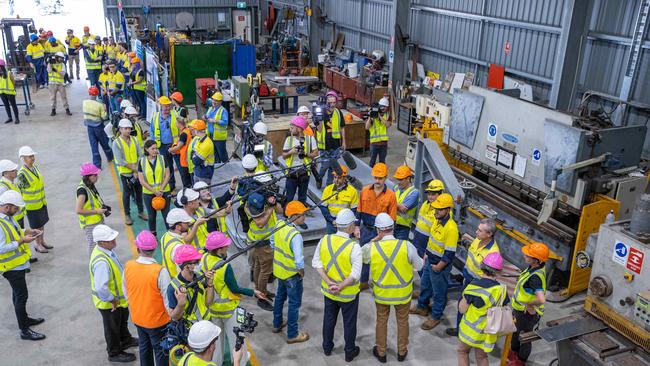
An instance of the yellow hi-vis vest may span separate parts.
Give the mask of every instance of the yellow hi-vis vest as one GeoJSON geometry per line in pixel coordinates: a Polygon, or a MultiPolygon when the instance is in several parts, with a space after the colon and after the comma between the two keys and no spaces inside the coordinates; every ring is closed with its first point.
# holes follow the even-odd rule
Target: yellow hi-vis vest
{"type": "MultiPolygon", "coordinates": [[[[213,318],[228,318],[233,315],[235,309],[239,305],[240,299],[239,295],[232,293],[225,282],[225,274],[228,264],[227,264],[214,271],[213,282],[215,294],[214,300],[209,309],[210,316],[213,318]]],[[[202,258],[200,264],[200,270],[204,273],[215,268],[223,260],[217,256],[212,255],[209,253],[205,253],[202,258]]]]}
{"type": "MultiPolygon", "coordinates": [[[[169,192],[170,190],[169,183],[165,187],[161,187],[164,178],[166,166],[164,159],[161,155],[157,155],[154,164],[155,168],[155,172],[152,168],[150,163],[147,157],[140,158],[140,163],[143,174],[146,182],[155,190],[161,190],[164,192],[169,192]]],[[[143,186],[143,193],[148,194],[154,194],[152,192],[143,186]]]]}
{"type": "MultiPolygon", "coordinates": [[[[139,159],[140,152],[142,151],[141,146],[138,142],[137,139],[133,137],[129,137],[129,142],[127,143],[121,135],[114,142],[115,146],[123,153],[125,160],[126,164],[137,164],[139,159]]],[[[137,173],[132,171],[128,168],[122,165],[117,165],[117,170],[120,175],[127,175],[137,173]]]]}
{"type": "MultiPolygon", "coordinates": [[[[77,187],[77,190],[82,187],[86,192],[86,196],[87,198],[84,204],[83,208],[87,210],[93,210],[102,208],[103,202],[100,196],[96,194],[88,187],[81,181],[77,187]]],[[[87,226],[97,224],[103,222],[103,216],[100,214],[79,214],[79,224],[82,229],[87,226]]]]}
{"type": "Polygon", "coordinates": [[[277,221],[277,217],[275,211],[273,211],[270,218],[266,225],[262,228],[258,227],[254,220],[250,219],[249,230],[247,233],[247,238],[250,243],[260,240],[264,238],[269,239],[267,236],[272,230],[275,226],[277,221]]]}
{"type": "Polygon", "coordinates": [[[192,161],[191,157],[193,153],[196,149],[196,145],[199,143],[199,139],[197,136],[193,136],[190,142],[189,143],[187,152],[186,156],[188,168],[189,173],[192,174],[194,169],[194,164],[192,161]]]}
{"type": "MultiPolygon", "coordinates": [[[[193,323],[203,320],[209,320],[210,316],[205,298],[206,296],[206,290],[202,282],[199,282],[196,287],[186,288],[187,298],[184,307],[183,318],[193,323]],[[192,299],[197,291],[196,300],[194,306],[194,308],[188,311],[188,308],[192,299]]],[[[175,290],[178,290],[183,285],[177,276],[172,278],[170,283],[175,290]]]]}
{"type": "Polygon", "coordinates": [[[483,272],[481,269],[481,264],[484,258],[489,254],[495,252],[499,253],[499,247],[494,239],[483,248],[479,248],[480,241],[477,237],[470,245],[467,254],[467,258],[465,262],[465,268],[469,274],[473,277],[477,279],[481,278],[483,276],[483,272]]]}
{"type": "Polygon", "coordinates": [[[48,79],[49,83],[53,83],[64,84],[64,78],[60,73],[62,70],[62,64],[57,63],[55,64],[51,64],[51,70],[48,74],[48,79]]]}
{"type": "Polygon", "coordinates": [[[298,270],[295,263],[295,259],[293,251],[291,247],[291,242],[294,237],[299,234],[298,230],[291,224],[284,221],[279,221],[274,228],[278,230],[273,233],[273,273],[276,278],[283,280],[285,280],[297,274],[298,270]]]}
{"type": "MultiPolygon", "coordinates": [[[[15,250],[0,254],[0,272],[6,272],[27,262],[31,256],[31,251],[27,243],[21,243],[15,250]]],[[[4,218],[0,218],[0,227],[4,233],[5,240],[5,244],[12,242],[18,242],[23,236],[23,230],[20,228],[15,226],[11,221],[4,218]]]]}
{"type": "Polygon", "coordinates": [[[330,214],[335,218],[339,211],[345,208],[352,209],[357,209],[359,198],[359,192],[349,183],[345,188],[337,193],[336,195],[332,196],[335,191],[335,185],[330,183],[323,191],[321,199],[329,198],[321,203],[322,205],[327,207],[330,214]]]}
{"type": "Polygon", "coordinates": [[[499,335],[483,333],[487,322],[487,312],[489,308],[501,305],[507,295],[505,286],[499,285],[488,288],[477,286],[470,283],[463,292],[463,295],[471,295],[476,296],[482,299],[484,303],[483,307],[477,309],[474,305],[470,305],[467,311],[462,317],[458,331],[458,337],[460,341],[472,347],[481,349],[487,353],[492,351],[499,335]]]}
{"type": "Polygon", "coordinates": [[[139,69],[141,70],[138,70],[135,76],[134,80],[136,80],[136,83],[131,86],[135,90],[146,91],[147,85],[146,79],[145,78],[143,69],[139,69]],[[138,78],[139,75],[139,80],[138,78]]]}
{"type": "Polygon", "coordinates": [[[218,141],[227,140],[227,133],[228,125],[222,126],[217,123],[221,121],[223,112],[225,110],[223,106],[219,106],[215,114],[214,119],[215,119],[214,128],[212,139],[218,141]]]}
{"type": "MultiPolygon", "coordinates": [[[[417,209],[417,205],[404,213],[397,211],[397,218],[395,223],[403,226],[410,227],[415,217],[417,209]]],[[[395,191],[397,203],[402,205],[403,200],[416,189],[414,186],[410,186],[410,187],[403,191],[400,188],[395,191]]]]}
{"type": "Polygon", "coordinates": [[[435,211],[430,202],[426,200],[420,207],[418,211],[415,230],[420,233],[429,237],[432,225],[436,220],[434,215],[435,211]]]}
{"type": "Polygon", "coordinates": [[[101,52],[96,49],[94,51],[89,49],[86,50],[88,56],[85,61],[87,70],[100,70],[101,68],[101,61],[93,61],[97,58],[101,56],[101,52]]]}
{"type": "Polygon", "coordinates": [[[27,182],[24,188],[20,183],[19,186],[21,189],[22,196],[25,202],[25,209],[29,211],[37,210],[43,207],[46,203],[43,178],[35,164],[32,169],[22,166],[18,172],[19,182],[23,181],[27,182]]]}
{"type": "Polygon", "coordinates": [[[193,352],[189,352],[184,354],[182,358],[176,363],[174,364],[181,366],[217,366],[217,364],[213,362],[205,361],[201,359],[193,352]]]}
{"type": "MultiPolygon", "coordinates": [[[[154,135],[153,137],[156,142],[159,148],[161,144],[160,119],[160,112],[155,112],[152,119],[154,135]]],[[[172,136],[172,142],[178,141],[179,136],[179,132],[178,127],[176,121],[177,116],[174,112],[170,111],[170,129],[172,136]]]]}
{"type": "Polygon", "coordinates": [[[122,272],[119,266],[105,253],[96,246],[93,250],[90,258],[89,267],[92,299],[96,308],[101,309],[112,309],[112,305],[111,302],[102,301],[99,297],[95,288],[93,266],[100,261],[104,261],[110,270],[108,285],[108,289],[117,301],[117,307],[127,307],[127,301],[124,295],[122,285],[122,272]]]}
{"type": "Polygon", "coordinates": [[[450,217],[443,227],[437,219],[434,223],[431,228],[429,239],[427,245],[427,250],[434,255],[441,257],[443,256],[445,251],[456,252],[459,234],[456,222],[450,217]]]}
{"type": "MultiPolygon", "coordinates": [[[[207,167],[214,165],[214,150],[215,150],[213,141],[207,136],[200,137],[192,147],[192,152],[200,157],[203,161],[203,165],[207,167]]],[[[191,157],[188,159],[191,160],[191,157]]]]}
{"type": "MultiPolygon", "coordinates": [[[[309,164],[312,159],[306,156],[312,152],[312,137],[305,134],[304,139],[304,152],[305,156],[303,159],[303,164],[309,164]]],[[[295,155],[291,154],[285,161],[287,168],[292,167],[293,160],[295,155]]],[[[288,146],[293,147],[294,145],[294,140],[297,138],[292,135],[287,137],[288,142],[288,146]]],[[[307,174],[310,175],[310,169],[307,168],[307,174]]],[[[259,163],[258,166],[259,168],[259,163]]]]}
{"type": "MultiPolygon", "coordinates": [[[[326,235],[320,242],[319,252],[321,260],[323,264],[323,269],[329,278],[338,283],[343,282],[350,274],[352,269],[351,254],[355,240],[334,234],[330,235],[326,235]]],[[[335,301],[346,302],[354,301],[360,291],[359,282],[357,281],[353,284],[345,288],[336,295],[329,292],[329,286],[321,279],[321,291],[323,295],[335,301]]]]}
{"type": "Polygon", "coordinates": [[[408,261],[407,241],[394,239],[375,241],[370,243],[370,269],[373,286],[372,286],[375,302],[386,305],[398,305],[410,302],[412,294],[413,270],[412,264],[408,261]]]}
{"type": "Polygon", "coordinates": [[[174,249],[175,248],[180,245],[184,245],[185,244],[180,235],[174,233],[168,230],[161,238],[161,246],[163,266],[166,268],[169,273],[171,278],[175,278],[178,274],[178,268],[176,264],[173,260],[172,254],[174,249]]]}
{"type": "MultiPolygon", "coordinates": [[[[258,172],[264,172],[268,171],[267,167],[266,167],[262,158],[257,158],[257,166],[255,170],[256,174],[258,172]]],[[[263,156],[267,156],[270,146],[272,146],[270,142],[266,140],[264,140],[262,144],[263,144],[264,148],[263,149],[263,156]]]]}
{"type": "Polygon", "coordinates": [[[387,121],[389,115],[384,113],[385,119],[382,115],[378,118],[373,118],[369,131],[369,139],[371,144],[383,141],[388,141],[389,139],[387,132],[387,126],[381,121],[387,121]]]}
{"type": "Polygon", "coordinates": [[[13,82],[9,76],[8,74],[6,77],[0,77],[0,94],[12,95],[16,95],[16,91],[13,82]]]}
{"type": "MultiPolygon", "coordinates": [[[[20,193],[20,189],[11,182],[5,181],[7,180],[1,180],[0,178],[0,185],[5,186],[8,190],[12,190],[17,192],[20,193]]],[[[25,208],[20,206],[19,210],[13,217],[17,222],[25,216],[26,212],[25,208]]]]}
{"type": "Polygon", "coordinates": [[[341,139],[340,119],[344,118],[339,109],[335,108],[333,113],[329,122],[325,123],[320,129],[321,130],[316,130],[317,144],[318,149],[325,150],[326,144],[326,133],[331,132],[333,139],[341,139]]]}
{"type": "MultiPolygon", "coordinates": [[[[198,251],[202,251],[205,245],[206,240],[208,235],[207,226],[206,222],[199,226],[193,239],[192,244],[198,251]]],[[[194,221],[189,225],[193,225],[196,220],[201,216],[205,214],[205,210],[200,206],[196,211],[194,215],[190,215],[194,221]]]]}
{"type": "MultiPolygon", "coordinates": [[[[544,267],[531,271],[529,267],[521,273],[516,284],[513,298],[512,309],[519,311],[525,311],[526,305],[532,301],[536,300],[536,296],[534,292],[532,293],[527,292],[523,287],[526,282],[533,276],[538,276],[542,283],[544,293],[546,293],[546,271],[544,267]]],[[[542,316],[544,312],[544,304],[535,306],[533,307],[538,315],[542,316]]]]}

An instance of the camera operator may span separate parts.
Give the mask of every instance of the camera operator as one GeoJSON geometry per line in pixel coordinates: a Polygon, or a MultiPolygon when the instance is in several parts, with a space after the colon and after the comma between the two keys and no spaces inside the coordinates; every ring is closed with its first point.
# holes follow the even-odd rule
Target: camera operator
{"type": "Polygon", "coordinates": [[[218,210],[221,207],[226,206],[226,209],[220,211],[209,218],[207,224],[207,229],[208,233],[216,231],[220,231],[227,235],[227,228],[225,220],[225,217],[232,212],[231,200],[236,191],[237,185],[237,177],[233,177],[231,181],[229,188],[224,194],[217,198],[213,198],[208,185],[204,182],[198,182],[194,184],[193,189],[199,193],[200,197],[199,215],[203,215],[214,210],[218,210]]]}
{"type": "MultiPolygon", "coordinates": [[[[335,91],[331,91],[326,94],[326,111],[327,117],[324,122],[318,123],[316,133],[319,151],[322,158],[319,177],[323,178],[327,172],[327,176],[326,185],[332,184],[333,179],[332,172],[329,161],[333,159],[336,160],[339,156],[341,150],[346,150],[345,137],[345,123],[342,112],[337,108],[338,96],[335,91]]],[[[317,187],[321,189],[321,184],[317,180],[317,187]]]]}
{"type": "Polygon", "coordinates": [[[172,278],[170,284],[167,289],[168,309],[171,319],[175,321],[183,319],[191,323],[195,323],[209,317],[208,308],[212,303],[214,298],[213,283],[213,276],[214,272],[210,270],[205,273],[205,281],[197,281],[194,286],[186,286],[196,280],[197,276],[194,269],[197,268],[202,257],[198,250],[191,245],[186,244],[178,247],[175,251],[173,260],[181,270],[176,277],[172,278]]]}
{"type": "Polygon", "coordinates": [[[389,108],[389,100],[387,96],[380,99],[379,104],[372,106],[368,117],[365,122],[365,129],[369,131],[370,139],[370,148],[371,156],[369,165],[372,169],[378,158],[378,162],[385,163],[388,147],[388,141],[389,139],[387,130],[392,124],[389,108]]]}
{"type": "Polygon", "coordinates": [[[182,188],[177,194],[176,199],[177,205],[181,207],[192,219],[191,225],[194,225],[194,222],[199,222],[198,227],[195,233],[190,243],[186,237],[186,242],[193,245],[198,250],[202,250],[208,235],[207,226],[207,219],[201,216],[199,193],[191,189],[182,188]]]}
{"type": "Polygon", "coordinates": [[[48,79],[48,88],[50,92],[51,110],[50,116],[55,116],[56,114],[57,95],[59,94],[67,115],[72,115],[69,109],[64,79],[65,73],[65,56],[63,52],[56,52],[56,54],[51,56],[47,65],[48,79]]]}
{"type": "Polygon", "coordinates": [[[96,244],[92,234],[94,228],[98,225],[104,223],[104,216],[109,216],[111,211],[110,207],[104,204],[95,185],[98,180],[98,174],[102,171],[91,163],[84,163],[80,169],[81,181],[77,187],[76,194],[76,212],[79,216],[79,223],[86,237],[88,246],[88,253],[91,254],[96,244]]]}
{"type": "Polygon", "coordinates": [[[257,172],[266,171],[273,167],[274,163],[273,156],[274,158],[274,153],[272,144],[268,141],[266,137],[268,132],[268,128],[266,124],[260,121],[253,126],[253,130],[256,135],[256,140],[255,145],[263,145],[263,149],[261,153],[256,154],[257,163],[257,172]],[[262,156],[257,156],[258,154],[262,156]]]}
{"type": "MultiPolygon", "coordinates": [[[[285,160],[286,166],[290,168],[286,181],[286,201],[292,201],[298,190],[298,200],[306,205],[307,203],[307,195],[310,173],[310,169],[307,165],[311,163],[312,159],[318,156],[318,150],[316,142],[314,138],[310,136],[305,136],[303,131],[307,126],[307,122],[303,117],[296,116],[291,120],[290,127],[290,135],[285,140],[282,156],[285,160]]],[[[308,225],[304,224],[301,227],[306,230],[308,225]]]]}
{"type": "MultiPolygon", "coordinates": [[[[203,320],[194,324],[190,329],[188,337],[188,344],[192,352],[188,352],[179,360],[178,365],[189,366],[216,366],[217,364],[210,361],[215,358],[216,344],[222,329],[208,321],[203,320]]],[[[238,350],[232,349],[233,362],[233,366],[247,365],[242,360],[244,353],[244,347],[238,350]]]]}

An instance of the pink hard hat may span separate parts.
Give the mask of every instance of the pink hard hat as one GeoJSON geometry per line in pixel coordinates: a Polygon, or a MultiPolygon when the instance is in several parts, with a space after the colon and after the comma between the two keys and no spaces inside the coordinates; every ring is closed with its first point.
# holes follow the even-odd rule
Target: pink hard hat
{"type": "Polygon", "coordinates": [[[206,240],[205,245],[205,249],[209,250],[213,250],[229,246],[232,242],[230,238],[229,238],[223,233],[218,231],[214,231],[209,234],[206,240]]]}
{"type": "Polygon", "coordinates": [[[135,246],[139,249],[148,251],[156,249],[157,245],[157,240],[155,236],[149,231],[146,230],[139,233],[136,238],[135,242],[135,246]]]}
{"type": "Polygon", "coordinates": [[[326,97],[332,96],[336,98],[338,101],[338,95],[336,91],[333,90],[329,91],[326,95],[326,97]]]}
{"type": "Polygon", "coordinates": [[[499,252],[492,252],[487,255],[483,260],[483,264],[496,270],[502,270],[503,268],[503,259],[499,252]]]}
{"type": "Polygon", "coordinates": [[[191,245],[186,244],[178,247],[175,252],[173,260],[178,265],[188,262],[201,260],[202,256],[195,247],[191,245]]]}
{"type": "Polygon", "coordinates": [[[294,117],[293,117],[290,123],[304,130],[307,126],[307,121],[301,116],[296,116],[294,117]]]}
{"type": "Polygon", "coordinates": [[[0,59],[0,66],[5,66],[6,64],[4,60],[2,59],[0,59]]]}
{"type": "Polygon", "coordinates": [[[102,169],[97,168],[94,164],[90,163],[85,163],[81,165],[80,170],[80,175],[83,176],[96,175],[100,173],[102,169]]]}

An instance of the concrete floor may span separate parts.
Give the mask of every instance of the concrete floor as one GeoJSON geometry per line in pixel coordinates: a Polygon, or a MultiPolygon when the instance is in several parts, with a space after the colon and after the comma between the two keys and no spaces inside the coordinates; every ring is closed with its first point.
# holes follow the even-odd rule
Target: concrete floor
{"type": "MultiPolygon", "coordinates": [[[[0,125],[0,158],[8,158],[17,162],[18,147],[29,144],[38,152],[37,161],[45,179],[49,213],[51,218],[45,229],[45,240],[56,247],[48,254],[34,253],[39,259],[28,276],[29,295],[28,314],[46,318],[46,322],[33,328],[47,335],[47,339],[41,342],[20,341],[11,302],[11,291],[5,280],[0,280],[1,318],[0,335],[5,351],[0,359],[0,365],[98,365],[107,364],[101,319],[90,298],[87,254],[85,240],[74,212],[74,191],[79,180],[78,169],[80,164],[91,160],[85,129],[81,122],[81,102],[86,96],[85,83],[77,81],[67,88],[73,116],[69,118],[60,112],[55,118],[49,117],[49,96],[47,90],[41,90],[33,97],[36,108],[29,117],[22,115],[21,125],[0,125]]],[[[250,299],[242,301],[242,306],[253,312],[260,325],[250,339],[255,356],[251,363],[255,365],[339,365],[344,363],[341,322],[337,329],[334,354],[326,358],[321,350],[322,297],[317,273],[309,268],[306,275],[300,321],[300,328],[310,333],[311,341],[301,344],[288,346],[284,341],[286,336],[270,333],[272,314],[259,309],[250,299]]],[[[445,315],[445,322],[433,331],[424,331],[419,328],[423,318],[413,316],[410,321],[410,346],[407,364],[416,365],[433,364],[455,364],[457,340],[444,335],[444,329],[454,322],[456,312],[455,299],[458,294],[452,294],[445,315]]],[[[371,350],[374,343],[374,307],[371,294],[366,292],[361,295],[357,343],[363,351],[353,364],[375,363],[371,350]]],[[[114,209],[114,214],[107,218],[107,224],[119,231],[117,253],[124,262],[133,257],[132,244],[120,210],[114,209]]],[[[391,171],[404,160],[406,136],[392,127],[388,161],[391,171]]],[[[108,170],[101,172],[98,188],[107,204],[115,208],[119,206],[115,185],[108,170]]],[[[545,319],[553,319],[578,311],[582,303],[582,296],[577,296],[563,304],[549,304],[545,319]]],[[[547,365],[555,356],[554,346],[539,341],[535,346],[529,365],[547,365]]],[[[241,286],[249,286],[246,258],[240,258],[233,262],[241,286]]],[[[396,341],[389,341],[389,363],[396,363],[396,341]]],[[[306,248],[306,263],[310,266],[314,245],[306,248]]],[[[389,338],[395,336],[395,325],[390,323],[389,338]]],[[[497,364],[497,356],[493,356],[490,363],[497,364]]]]}

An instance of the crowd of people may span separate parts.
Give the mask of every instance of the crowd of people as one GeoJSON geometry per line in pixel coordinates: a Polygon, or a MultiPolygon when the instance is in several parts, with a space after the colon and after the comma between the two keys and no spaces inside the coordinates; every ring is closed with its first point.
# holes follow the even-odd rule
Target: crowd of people
{"type": "MultiPolygon", "coordinates": [[[[334,332],[339,312],[343,317],[345,361],[353,361],[360,353],[356,335],[360,292],[369,291],[376,306],[375,341],[370,351],[381,364],[387,362],[388,316],[394,307],[397,325],[397,360],[407,359],[409,339],[409,315],[426,317],[420,328],[431,331],[440,324],[448,299],[451,272],[459,241],[468,244],[456,324],[444,333],[458,338],[458,364],[469,365],[469,351],[474,350],[478,365],[485,365],[498,337],[484,332],[489,308],[511,304],[517,327],[508,357],[510,366],[523,365],[530,354],[530,344],[520,344],[517,334],[532,330],[543,314],[546,288],[545,264],[550,254],[545,244],[533,243],[521,248],[529,266],[521,273],[512,298],[497,280],[504,262],[494,237],[498,230],[493,219],[482,219],[473,236],[461,235],[453,215],[455,202],[440,180],[432,180],[423,187],[426,200],[421,204],[411,169],[400,165],[391,176],[397,184],[389,184],[389,169],[385,162],[390,117],[388,100],[380,100],[380,114],[365,121],[371,137],[372,182],[359,191],[349,183],[349,169],[337,162],[345,150],[345,123],[336,92],[327,92],[327,119],[317,124],[307,107],[301,107],[290,123],[290,131],[283,146],[285,197],[258,189],[273,180],[270,172],[278,169],[263,121],[252,127],[262,151],[241,157],[242,177],[223,177],[215,167],[233,160],[225,147],[231,138],[229,110],[224,106],[222,90],[211,94],[205,114],[191,121],[180,92],[158,98],[157,111],[146,121],[143,80],[139,58],[108,37],[104,44],[85,29],[81,41],[68,29],[67,43],[70,78],[81,51],[85,58],[90,86],[82,111],[92,153],[92,162],[81,165],[75,208],[89,253],[90,294],[101,316],[109,362],[131,362],[137,358],[126,350],[138,346],[141,365],[167,365],[169,355],[163,349],[163,336],[183,320],[191,325],[187,342],[191,350],[183,359],[190,365],[211,361],[222,362],[228,348],[235,364],[247,364],[247,346],[235,349],[235,313],[242,297],[255,298],[259,307],[273,313],[272,333],[285,333],[288,345],[308,341],[311,335],[298,325],[306,270],[303,235],[307,219],[317,207],[327,222],[327,233],[317,244],[311,265],[320,279],[323,298],[322,350],[329,357],[335,347],[334,332]],[[108,162],[114,163],[121,182],[125,224],[132,226],[131,201],[137,206],[137,218],[147,222],[147,229],[138,233],[135,243],[139,257],[123,265],[115,250],[119,233],[104,223],[111,210],[96,187],[102,165],[100,145],[108,162]],[[245,233],[252,288],[241,287],[227,256],[235,230],[225,223],[235,207],[245,233]],[[310,207],[307,203],[307,186],[312,178],[323,192],[320,204],[310,207]],[[231,179],[226,191],[215,198],[209,185],[215,180],[231,179]],[[128,330],[129,319],[137,328],[137,339],[128,330]],[[158,232],[158,213],[166,232],[158,232]],[[153,259],[157,250],[161,252],[162,264],[153,259]],[[415,290],[415,275],[420,278],[420,290],[415,290]],[[268,286],[276,280],[275,292],[268,286]]],[[[45,181],[32,148],[23,145],[18,152],[21,166],[9,160],[0,160],[0,270],[11,285],[21,338],[38,341],[46,337],[30,328],[45,321],[26,315],[27,288],[25,277],[32,261],[29,243],[35,242],[34,250],[45,253],[53,247],[45,243],[44,228],[48,221],[45,181]]],[[[54,82],[41,74],[40,37],[35,36],[29,58],[42,85],[54,82]]],[[[46,70],[66,71],[49,63],[46,70]]],[[[7,83],[0,70],[0,90],[7,83]]]]}

